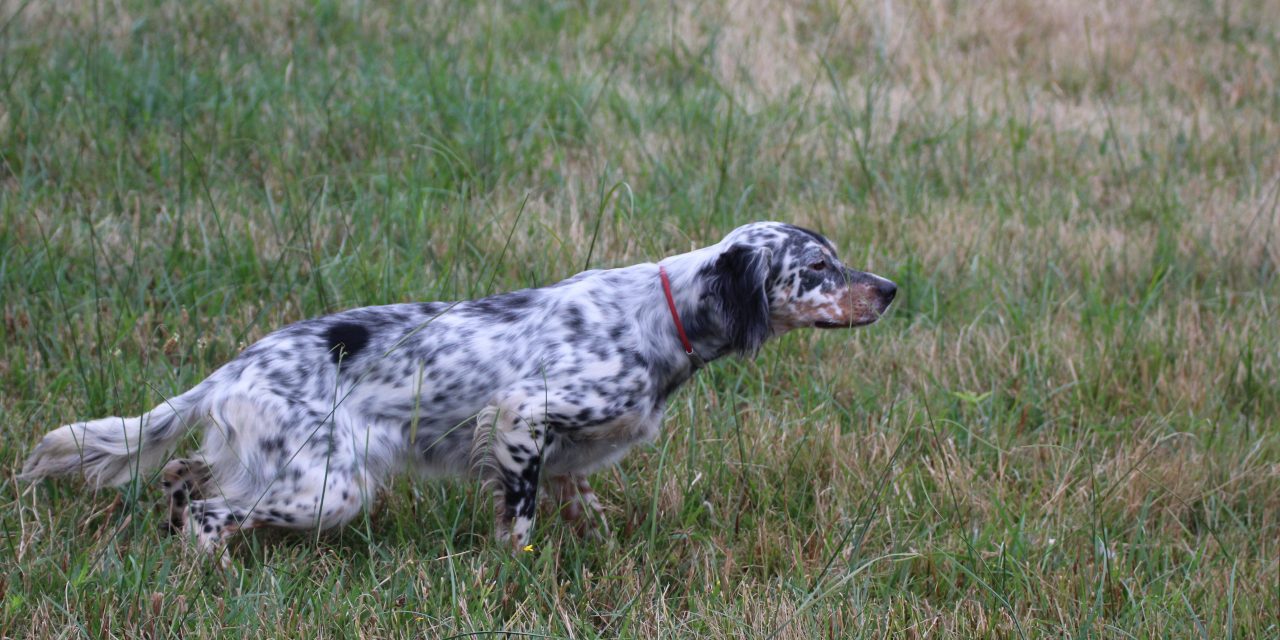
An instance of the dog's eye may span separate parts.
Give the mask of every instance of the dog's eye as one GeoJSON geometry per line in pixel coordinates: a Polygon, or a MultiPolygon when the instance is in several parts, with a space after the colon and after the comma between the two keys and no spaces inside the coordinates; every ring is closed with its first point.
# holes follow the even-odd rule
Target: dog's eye
{"type": "Polygon", "coordinates": [[[809,268],[816,271],[821,271],[826,269],[827,265],[826,261],[819,261],[809,265],[809,268]]]}

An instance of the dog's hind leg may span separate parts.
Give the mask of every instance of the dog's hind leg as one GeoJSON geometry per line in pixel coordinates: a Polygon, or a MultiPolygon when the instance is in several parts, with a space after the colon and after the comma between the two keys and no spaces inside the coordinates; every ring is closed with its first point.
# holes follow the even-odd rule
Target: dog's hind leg
{"type": "MultiPolygon", "coordinates": [[[[267,526],[298,530],[330,529],[345,525],[355,518],[373,496],[365,487],[368,483],[357,480],[349,470],[330,469],[327,474],[322,465],[296,478],[289,474],[290,481],[281,480],[256,497],[231,500],[221,497],[210,497],[191,501],[184,532],[191,537],[197,549],[214,556],[220,555],[226,539],[237,531],[267,526]]],[[[205,490],[214,489],[206,483],[205,490]]]]}
{"type": "Polygon", "coordinates": [[[240,530],[268,526],[299,530],[335,528],[351,521],[376,494],[380,481],[391,470],[392,444],[382,431],[365,426],[342,411],[309,424],[304,416],[283,413],[259,402],[230,397],[212,409],[204,443],[194,460],[174,460],[165,470],[178,525],[183,525],[183,533],[199,551],[218,557],[228,537],[240,530]],[[185,513],[180,509],[185,497],[190,500],[185,513]]]}
{"type": "Polygon", "coordinates": [[[229,567],[230,559],[225,553],[225,541],[232,534],[241,529],[254,526],[250,518],[250,511],[246,508],[232,504],[222,498],[191,500],[186,511],[186,521],[182,532],[198,551],[218,560],[222,567],[229,567]]]}
{"type": "Polygon", "coordinates": [[[179,532],[186,526],[189,502],[203,498],[203,487],[210,480],[211,471],[204,462],[194,459],[175,459],[166,464],[162,471],[161,484],[166,497],[166,503],[168,510],[168,518],[163,526],[171,533],[179,532]]]}

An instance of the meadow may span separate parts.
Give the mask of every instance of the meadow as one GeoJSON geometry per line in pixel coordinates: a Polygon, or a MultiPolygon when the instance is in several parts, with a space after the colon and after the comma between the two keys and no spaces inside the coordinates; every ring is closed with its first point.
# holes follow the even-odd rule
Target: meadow
{"type": "Polygon", "coordinates": [[[1280,7],[1272,0],[1053,0],[820,2],[485,2],[0,0],[0,637],[625,638],[1097,637],[1276,638],[1280,633],[1280,7]],[[892,312],[878,324],[852,332],[793,332],[769,343],[757,359],[717,361],[672,398],[663,435],[596,479],[612,532],[601,541],[581,540],[550,516],[539,519],[533,552],[516,555],[490,541],[491,498],[468,481],[396,482],[368,516],[332,535],[249,533],[232,543],[233,571],[223,572],[161,534],[160,491],[145,478],[122,490],[85,491],[73,481],[19,483],[14,476],[41,433],[75,419],[137,414],[196,383],[256,339],[289,322],[350,307],[406,301],[457,299],[552,283],[584,269],[644,262],[712,243],[739,223],[768,218],[824,232],[849,264],[888,276],[901,287],[892,312]]]}

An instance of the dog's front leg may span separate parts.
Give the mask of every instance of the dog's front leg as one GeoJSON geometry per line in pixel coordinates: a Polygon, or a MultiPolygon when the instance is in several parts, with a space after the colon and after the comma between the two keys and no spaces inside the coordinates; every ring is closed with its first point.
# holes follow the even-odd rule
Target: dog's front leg
{"type": "Polygon", "coordinates": [[[472,464],[494,491],[496,514],[495,536],[501,541],[508,542],[517,552],[528,546],[535,515],[538,489],[546,440],[550,394],[540,388],[512,392],[501,396],[478,414],[475,437],[471,454],[472,464]]]}
{"type": "Polygon", "coordinates": [[[551,478],[551,485],[554,490],[558,511],[565,522],[573,526],[578,535],[583,537],[599,535],[601,528],[605,534],[609,532],[602,505],[591,487],[587,478],[576,474],[565,474],[551,478]]]}

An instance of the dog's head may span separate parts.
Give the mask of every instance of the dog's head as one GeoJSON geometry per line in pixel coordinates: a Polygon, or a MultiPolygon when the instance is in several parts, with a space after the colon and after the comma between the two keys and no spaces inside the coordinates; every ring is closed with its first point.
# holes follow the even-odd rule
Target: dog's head
{"type": "Polygon", "coordinates": [[[873,323],[886,311],[896,294],[896,285],[887,279],[847,267],[839,259],[831,242],[818,233],[789,224],[774,222],[757,222],[737,228],[718,245],[722,250],[710,269],[711,293],[719,302],[722,321],[733,349],[742,352],[755,352],[768,336],[804,327],[827,329],[855,327],[873,323]]]}

